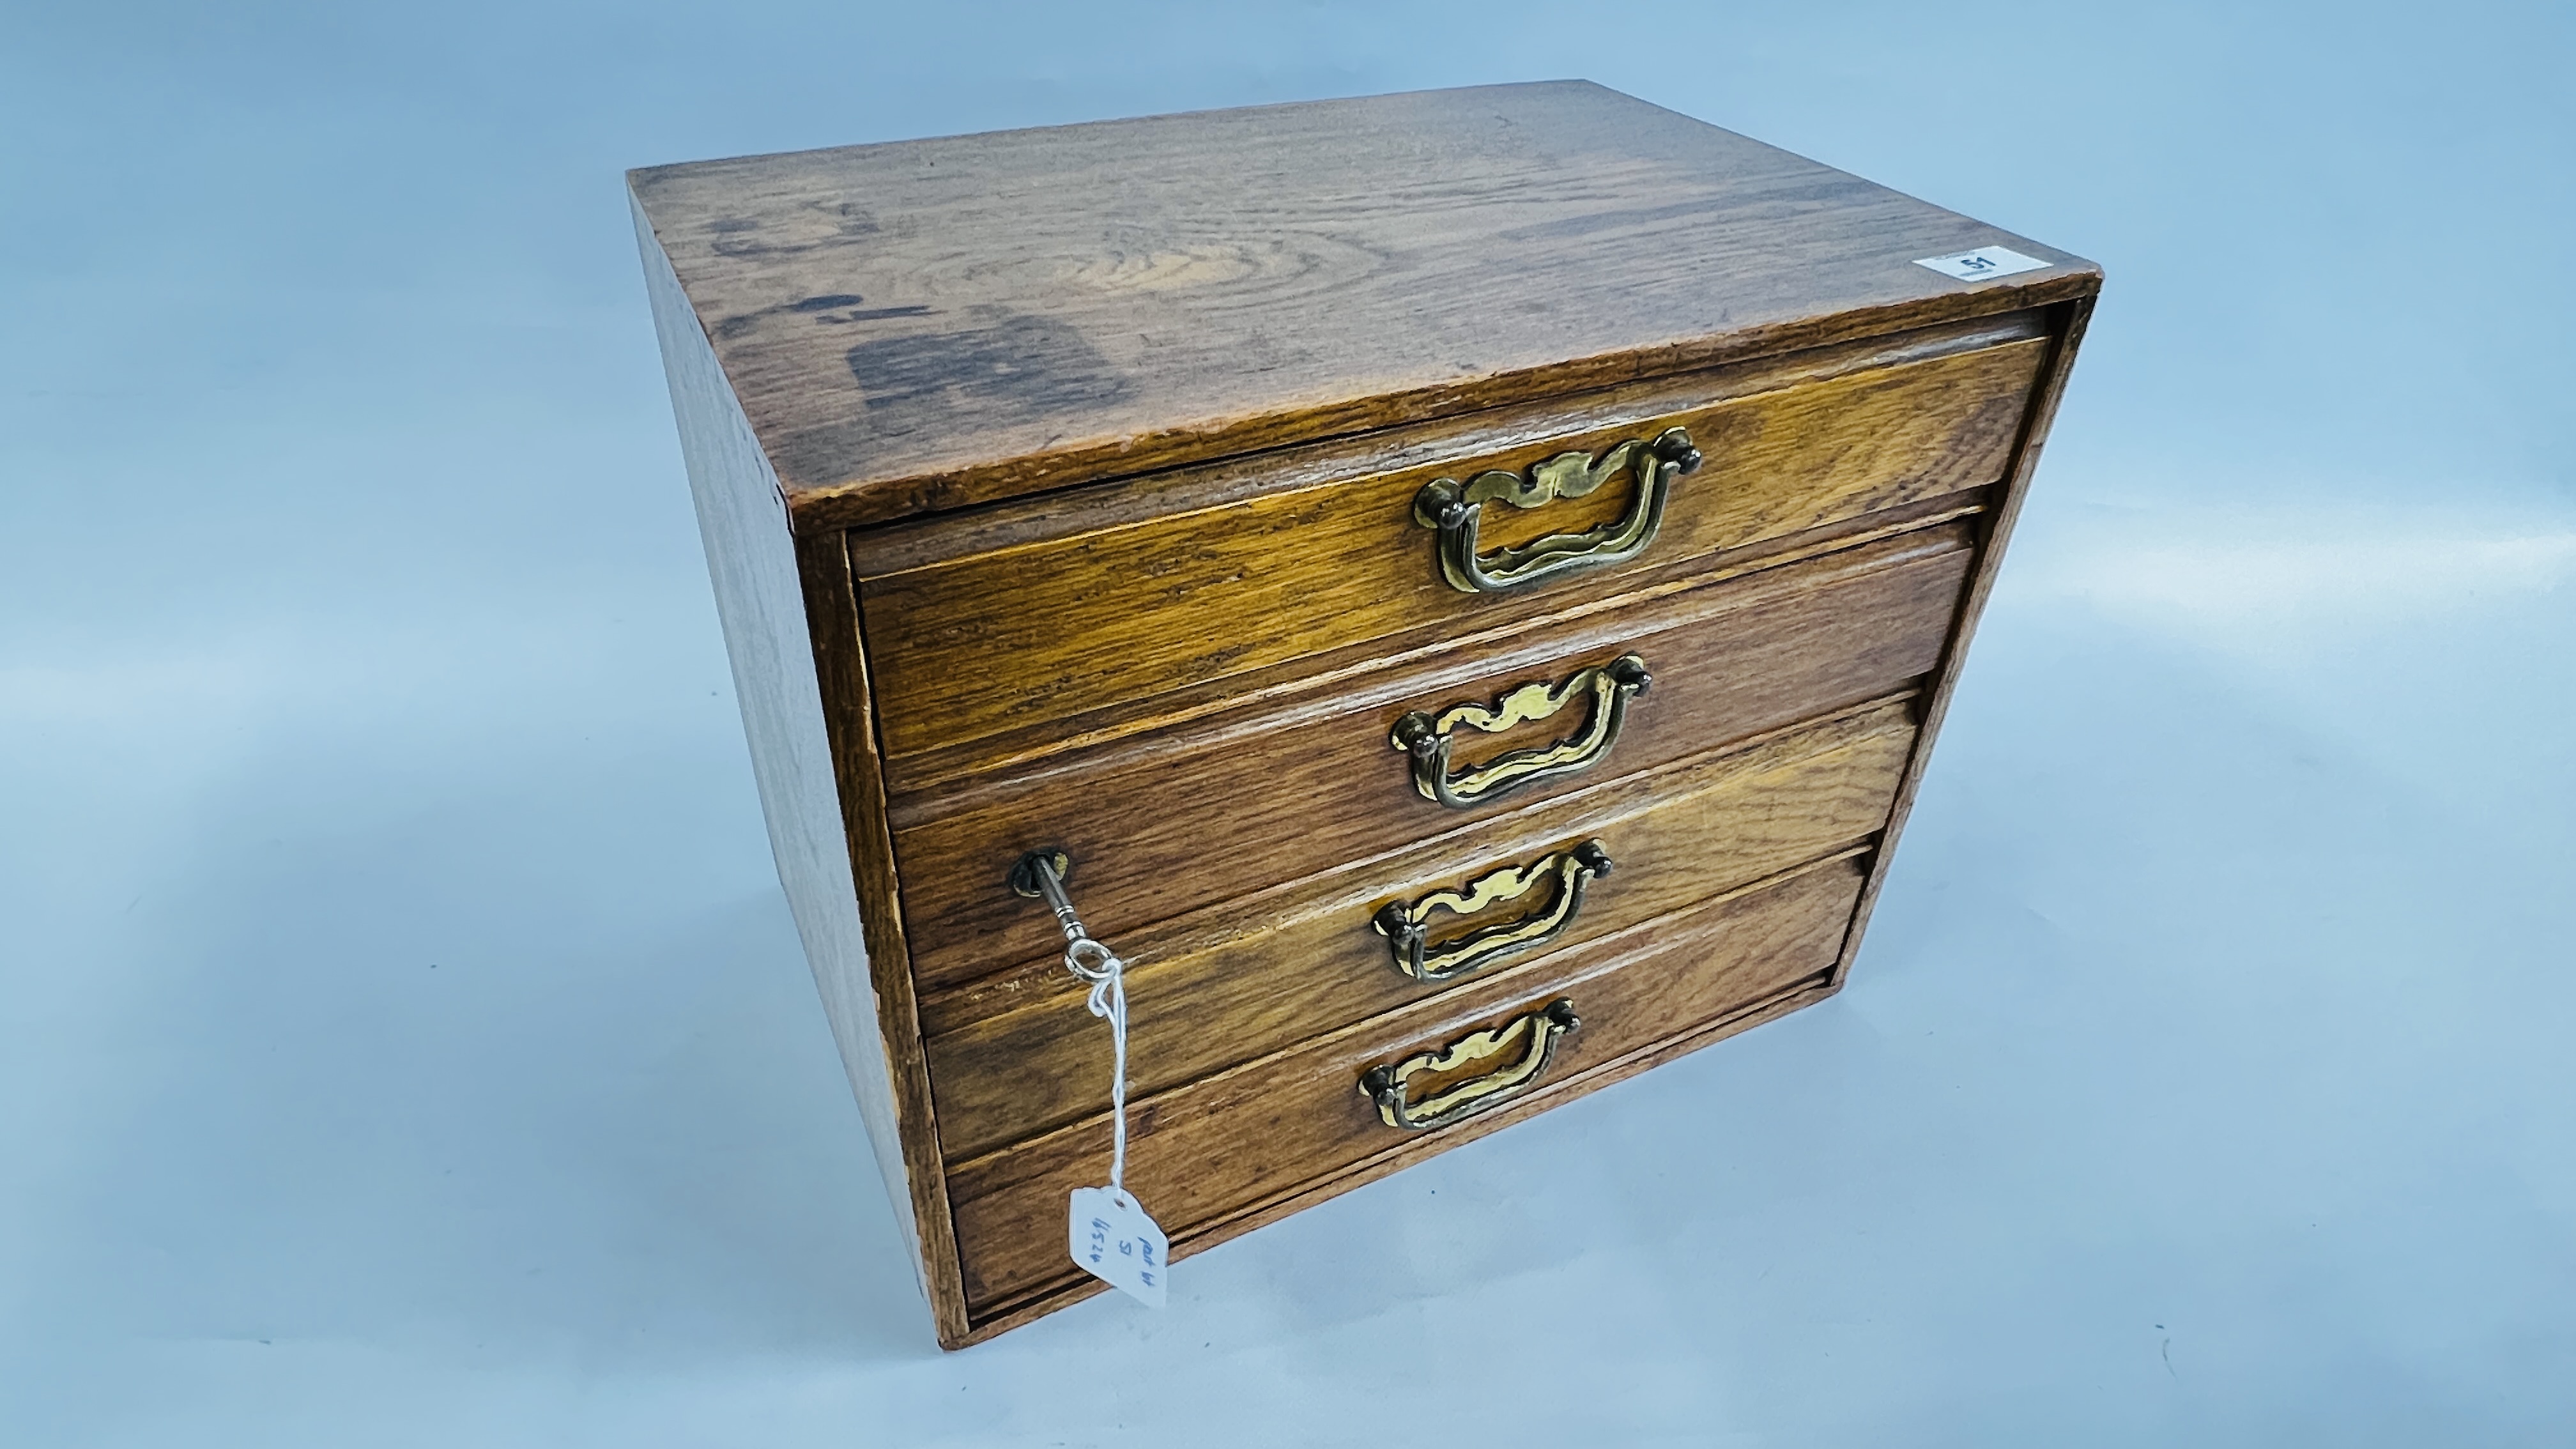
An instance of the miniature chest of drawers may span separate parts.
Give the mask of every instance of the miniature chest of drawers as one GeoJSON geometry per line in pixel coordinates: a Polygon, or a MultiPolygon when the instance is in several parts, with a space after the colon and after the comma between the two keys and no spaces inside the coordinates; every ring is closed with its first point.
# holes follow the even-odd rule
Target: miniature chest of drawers
{"type": "Polygon", "coordinates": [[[1842,983],[2100,281],[2093,264],[1596,86],[1564,82],[1273,107],[670,166],[630,177],[654,313],[777,864],[944,1345],[976,1341],[1098,1290],[1066,1255],[1067,1194],[1106,1177],[1111,1047],[1048,910],[1010,886],[1031,851],[1061,862],[1083,920],[1130,964],[1132,1188],[1185,1254],[1832,993],[1842,983]]]}

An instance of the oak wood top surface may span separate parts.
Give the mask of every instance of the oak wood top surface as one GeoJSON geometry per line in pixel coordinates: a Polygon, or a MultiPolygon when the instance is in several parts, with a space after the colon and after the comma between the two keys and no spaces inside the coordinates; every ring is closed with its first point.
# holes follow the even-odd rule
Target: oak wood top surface
{"type": "Polygon", "coordinates": [[[1584,82],[1552,82],[1221,111],[646,168],[629,179],[783,485],[800,529],[861,524],[1712,364],[1732,358],[2085,295],[2099,288],[2093,264],[1754,141],[1584,82]],[[2052,262],[2048,268],[1970,285],[1912,262],[1991,243],[2052,262]]]}

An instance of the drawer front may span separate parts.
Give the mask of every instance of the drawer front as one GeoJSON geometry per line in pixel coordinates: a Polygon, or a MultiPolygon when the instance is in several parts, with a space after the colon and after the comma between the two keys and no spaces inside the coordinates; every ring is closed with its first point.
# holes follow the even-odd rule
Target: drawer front
{"type": "MultiPolygon", "coordinates": [[[[1108,940],[1217,902],[1388,853],[1596,782],[1628,776],[1905,688],[1938,664],[1973,553],[1972,528],[1956,522],[1528,633],[1499,659],[1446,660],[1344,691],[1335,703],[1251,722],[1199,721],[1149,746],[1126,747],[1008,785],[926,821],[897,812],[895,838],[914,973],[926,994],[1046,958],[1059,946],[1050,919],[1002,886],[1020,853],[1047,844],[1068,849],[1086,922],[1108,940]],[[1652,687],[1625,702],[1619,731],[1585,771],[1535,781],[1461,809],[1433,802],[1416,786],[1419,762],[1390,743],[1406,715],[1437,719],[1454,705],[1494,703],[1526,683],[1562,683],[1631,655],[1644,662],[1652,687]]],[[[1488,737],[1461,725],[1443,776],[1461,780],[1516,748],[1585,738],[1608,700],[1572,698],[1555,714],[1488,737]]]]}
{"type": "MultiPolygon", "coordinates": [[[[1390,861],[1343,868],[1299,885],[1213,906],[1116,942],[1129,963],[1131,1091],[1169,1089],[1473,981],[1548,972],[1552,955],[1838,851],[1863,847],[1884,825],[1915,736],[1913,697],[1897,697],[1644,778],[1603,786],[1410,850],[1390,861]],[[1384,909],[1420,902],[1427,933],[1418,958],[1401,931],[1379,928],[1384,909]],[[1482,882],[1494,898],[1479,904],[1472,886],[1482,882]]],[[[1108,1109],[1112,1060],[1108,1034],[1086,1008],[1084,986],[1051,959],[922,1008],[942,1151],[959,1161],[1108,1109]]]]}
{"type": "Polygon", "coordinates": [[[859,580],[882,744],[899,779],[907,757],[1423,627],[1470,628],[1504,615],[1530,593],[1554,597],[1613,591],[1640,569],[1674,564],[1998,482],[2006,468],[2047,343],[2033,338],[1890,365],[1511,446],[967,556],[859,580]],[[1638,513],[1649,445],[1680,427],[1703,459],[1696,472],[1673,479],[1653,537],[1629,561],[1502,593],[1465,591],[1443,576],[1443,533],[1416,516],[1426,488],[1444,478],[1468,488],[1489,472],[1521,478],[1530,507],[1496,499],[1474,507],[1480,554],[1499,561],[1506,548],[1598,526],[1610,533],[1638,513]],[[1570,454],[1614,465],[1594,488],[1535,470],[1570,454]]]}
{"type": "MultiPolygon", "coordinates": [[[[1836,859],[1678,916],[1667,916],[1567,954],[1563,971],[1544,980],[1501,979],[1134,1104],[1127,1186],[1187,1252],[1190,1230],[1251,1210],[1396,1149],[1436,1144],[1439,1134],[1474,1119],[1471,1109],[1561,1101],[1594,1085],[1624,1058],[1825,976],[1839,951],[1863,880],[1858,862],[1836,859]],[[1457,1069],[1409,1073],[1406,1110],[1425,1116],[1471,1108],[1457,1123],[1414,1130],[1390,1125],[1361,1084],[1372,1068],[1407,1068],[1448,1049],[1457,1069]],[[1580,1025],[1561,1034],[1545,1013],[1562,1000],[1580,1025]]],[[[1063,1245],[1067,1194],[1104,1180],[1110,1147],[1108,1123],[1096,1119],[955,1169],[949,1180],[968,1302],[977,1315],[989,1314],[1077,1277],[1063,1245]]]]}

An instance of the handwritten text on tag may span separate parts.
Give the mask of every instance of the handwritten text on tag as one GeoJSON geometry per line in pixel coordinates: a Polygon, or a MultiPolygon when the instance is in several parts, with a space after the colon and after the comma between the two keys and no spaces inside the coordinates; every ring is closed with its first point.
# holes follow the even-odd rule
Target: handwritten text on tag
{"type": "Polygon", "coordinates": [[[1133,1198],[1118,1189],[1086,1187],[1072,1191],[1068,1240],[1072,1257],[1080,1267],[1154,1308],[1165,1306],[1167,1237],[1133,1198]]]}

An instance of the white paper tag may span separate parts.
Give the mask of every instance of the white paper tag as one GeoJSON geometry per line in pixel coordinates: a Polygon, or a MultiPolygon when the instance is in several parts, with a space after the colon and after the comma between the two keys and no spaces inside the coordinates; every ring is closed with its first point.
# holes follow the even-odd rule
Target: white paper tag
{"type": "Polygon", "coordinates": [[[1988,246],[1950,255],[1920,259],[1914,263],[1962,280],[1977,280],[2008,275],[2046,267],[2051,263],[1999,246],[1988,246]]]}
{"type": "Polygon", "coordinates": [[[1070,1253],[1077,1265],[1153,1308],[1165,1306],[1167,1238],[1135,1200],[1124,1192],[1104,1187],[1075,1189],[1071,1195],[1069,1230],[1070,1253]]]}

